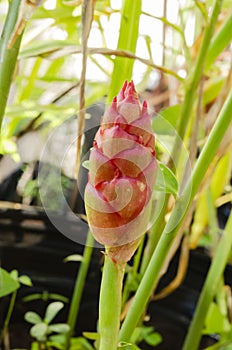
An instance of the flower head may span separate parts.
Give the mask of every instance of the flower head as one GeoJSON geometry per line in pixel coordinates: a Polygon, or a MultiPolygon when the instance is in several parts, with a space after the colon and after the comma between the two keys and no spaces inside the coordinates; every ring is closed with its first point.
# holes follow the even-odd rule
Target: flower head
{"type": "Polygon", "coordinates": [[[90,159],[89,178],[85,193],[85,201],[86,211],[90,227],[96,240],[106,246],[111,247],[115,247],[129,244],[139,239],[145,232],[148,225],[150,213],[151,196],[155,181],[157,168],[154,145],[155,141],[151,125],[151,119],[147,109],[147,105],[145,101],[141,108],[133,82],[128,83],[127,80],[123,86],[117,97],[115,97],[111,105],[105,112],[102,118],[100,127],[95,137],[94,145],[90,153],[90,159]]]}

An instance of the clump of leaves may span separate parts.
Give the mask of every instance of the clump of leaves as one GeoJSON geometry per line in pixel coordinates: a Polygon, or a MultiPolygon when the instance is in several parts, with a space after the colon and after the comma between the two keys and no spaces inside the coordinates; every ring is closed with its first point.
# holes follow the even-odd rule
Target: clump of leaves
{"type": "Polygon", "coordinates": [[[60,302],[61,301],[57,301],[49,304],[46,309],[45,314],[43,319],[37,313],[32,311],[28,311],[25,315],[25,320],[33,325],[30,330],[30,335],[37,340],[34,344],[47,346],[45,345],[53,346],[59,349],[63,348],[62,344],[65,340],[65,334],[70,330],[69,326],[65,323],[56,323],[52,324],[52,322],[59,312],[64,306],[64,303],[60,302]],[[57,333],[60,337],[54,339],[51,335],[57,333]]]}

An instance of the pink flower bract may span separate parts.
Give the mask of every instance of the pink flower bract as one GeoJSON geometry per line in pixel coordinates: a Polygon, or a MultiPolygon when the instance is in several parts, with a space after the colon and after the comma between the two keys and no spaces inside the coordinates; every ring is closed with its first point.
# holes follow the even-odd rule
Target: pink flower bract
{"type": "Polygon", "coordinates": [[[89,180],[85,190],[85,204],[88,221],[92,232],[96,240],[102,244],[109,247],[121,246],[138,240],[147,230],[150,214],[151,200],[151,196],[155,181],[157,169],[157,164],[154,147],[155,141],[151,125],[151,119],[147,109],[147,105],[145,101],[141,108],[133,82],[128,83],[127,80],[123,86],[117,97],[115,97],[111,105],[105,112],[102,118],[100,127],[95,137],[93,148],[91,149],[90,156],[89,180]]]}

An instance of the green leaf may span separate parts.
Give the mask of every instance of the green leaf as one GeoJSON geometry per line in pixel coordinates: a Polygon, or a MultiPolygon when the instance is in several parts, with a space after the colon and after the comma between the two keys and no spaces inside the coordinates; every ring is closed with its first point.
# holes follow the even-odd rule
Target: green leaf
{"type": "Polygon", "coordinates": [[[74,262],[81,262],[83,260],[83,256],[78,254],[75,254],[67,256],[64,260],[64,262],[71,262],[69,261],[74,262]]]}
{"type": "Polygon", "coordinates": [[[226,317],[221,313],[219,308],[217,304],[214,302],[212,302],[209,308],[206,318],[205,325],[204,334],[223,333],[229,330],[230,328],[229,322],[228,321],[226,317]]]}
{"type": "Polygon", "coordinates": [[[120,342],[119,347],[118,345],[118,350],[141,350],[137,345],[125,342],[120,342]]]}
{"type": "Polygon", "coordinates": [[[87,338],[88,339],[92,340],[96,340],[100,339],[100,334],[95,332],[83,332],[83,336],[87,338]]]}
{"type": "Polygon", "coordinates": [[[39,341],[43,341],[46,340],[46,335],[48,327],[44,322],[42,322],[34,325],[30,330],[30,335],[35,338],[39,341]]]}
{"type": "Polygon", "coordinates": [[[131,291],[135,291],[137,290],[142,277],[140,273],[139,275],[138,272],[135,276],[133,273],[128,273],[128,286],[130,290],[131,291]]]}
{"type": "Polygon", "coordinates": [[[52,347],[56,347],[55,348],[63,350],[64,348],[64,347],[66,340],[66,335],[64,334],[56,334],[49,336],[49,338],[48,345],[52,347]]]}
{"type": "Polygon", "coordinates": [[[32,282],[29,276],[25,275],[23,275],[19,277],[18,280],[21,284],[31,287],[32,286],[32,282]]]}
{"type": "Polygon", "coordinates": [[[70,45],[73,51],[73,47],[74,49],[73,43],[70,43],[66,40],[48,40],[44,41],[36,41],[27,46],[23,49],[20,52],[19,59],[23,59],[36,56],[36,57],[41,56],[46,56],[59,50],[64,48],[65,47],[69,47],[70,45]]]}
{"type": "Polygon", "coordinates": [[[153,129],[157,134],[166,135],[174,135],[174,132],[177,127],[178,120],[180,115],[181,107],[182,106],[178,104],[173,106],[172,106],[162,110],[154,119],[152,123],[153,129]]]}
{"type": "Polygon", "coordinates": [[[10,276],[15,280],[18,281],[18,275],[19,275],[17,270],[15,269],[10,272],[10,276]]]}
{"type": "Polygon", "coordinates": [[[58,301],[49,304],[46,310],[45,315],[44,321],[48,324],[52,321],[59,312],[64,306],[64,304],[62,302],[58,301]]]}
{"type": "Polygon", "coordinates": [[[159,161],[158,162],[158,168],[156,181],[154,189],[156,191],[168,193],[174,194],[172,195],[177,196],[178,192],[178,183],[176,178],[174,174],[169,168],[159,161]]]}
{"type": "Polygon", "coordinates": [[[48,348],[50,349],[50,348],[54,349],[54,348],[59,350],[63,350],[64,348],[64,344],[61,344],[55,341],[49,341],[51,340],[47,341],[47,343],[46,343],[48,348]]]}
{"type": "Polygon", "coordinates": [[[139,343],[146,339],[146,337],[154,332],[154,328],[149,326],[143,326],[139,327],[136,327],[134,330],[133,334],[131,338],[132,343],[139,343]]]}
{"type": "Polygon", "coordinates": [[[31,345],[31,346],[30,350],[40,350],[40,345],[37,341],[33,341],[31,345]]]}
{"type": "Polygon", "coordinates": [[[213,101],[220,93],[225,82],[225,77],[218,76],[210,79],[205,82],[204,86],[203,101],[203,105],[205,105],[213,101]]]}
{"type": "Polygon", "coordinates": [[[78,338],[72,338],[71,341],[71,345],[70,350],[94,350],[94,348],[92,346],[85,338],[81,337],[76,337],[78,338]]]}
{"type": "Polygon", "coordinates": [[[205,67],[205,71],[208,71],[213,63],[219,55],[229,44],[232,39],[232,29],[231,31],[232,23],[232,15],[230,10],[230,16],[226,18],[225,22],[223,23],[219,29],[216,34],[212,39],[206,56],[205,67]]]}
{"type": "Polygon", "coordinates": [[[53,324],[48,326],[48,331],[49,333],[53,332],[60,333],[65,333],[69,332],[70,328],[68,324],[64,323],[61,323],[57,324],[53,324]]]}
{"type": "Polygon", "coordinates": [[[29,311],[25,314],[24,318],[26,321],[32,324],[36,324],[41,323],[43,322],[41,318],[36,312],[29,311]]]}
{"type": "Polygon", "coordinates": [[[82,162],[82,166],[88,170],[89,170],[89,160],[84,160],[86,161],[82,162]]]}
{"type": "Polygon", "coordinates": [[[152,346],[156,346],[162,342],[162,338],[160,334],[157,332],[153,332],[155,333],[148,334],[145,338],[146,343],[152,346]]]}
{"type": "Polygon", "coordinates": [[[19,288],[20,286],[18,282],[18,281],[11,277],[11,276],[5,269],[1,268],[0,269],[0,297],[2,297],[10,294],[19,288]]]}
{"type": "Polygon", "coordinates": [[[24,297],[23,300],[25,302],[29,302],[34,300],[38,300],[40,299],[44,301],[49,301],[47,300],[51,299],[58,301],[61,301],[65,303],[68,303],[69,301],[69,299],[59,294],[53,293],[48,293],[47,291],[43,291],[43,293],[34,293],[24,297]]]}

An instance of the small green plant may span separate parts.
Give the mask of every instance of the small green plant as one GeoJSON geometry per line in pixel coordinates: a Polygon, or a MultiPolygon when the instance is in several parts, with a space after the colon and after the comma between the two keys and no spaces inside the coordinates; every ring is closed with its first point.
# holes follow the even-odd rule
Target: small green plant
{"type": "Polygon", "coordinates": [[[32,284],[31,280],[27,275],[23,275],[19,276],[19,274],[17,270],[12,270],[9,274],[5,269],[1,268],[0,269],[0,298],[9,296],[11,295],[7,313],[6,314],[2,329],[0,335],[0,344],[1,344],[9,343],[9,335],[8,330],[10,322],[11,317],[15,306],[17,294],[17,290],[20,288],[20,284],[30,287],[32,286],[32,284]]]}
{"type": "Polygon", "coordinates": [[[65,339],[65,334],[70,330],[69,326],[65,323],[51,323],[64,306],[62,302],[57,301],[49,304],[46,309],[45,314],[43,319],[37,313],[32,311],[28,311],[25,315],[25,320],[33,325],[30,331],[30,335],[37,340],[36,341],[33,346],[33,349],[36,349],[36,344],[38,349],[46,349],[53,346],[54,347],[60,349],[64,343],[65,339]],[[58,336],[52,336],[55,332],[58,336]]]}

